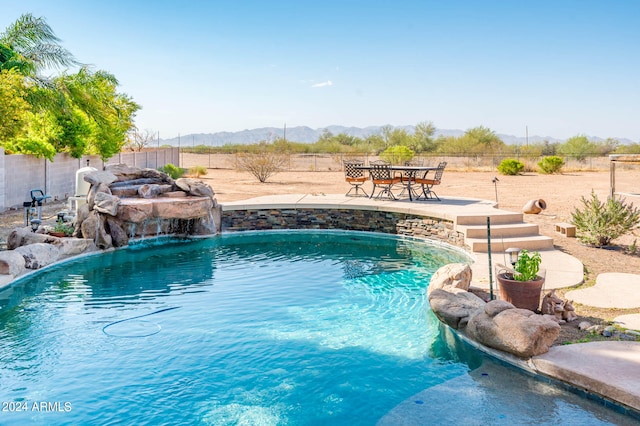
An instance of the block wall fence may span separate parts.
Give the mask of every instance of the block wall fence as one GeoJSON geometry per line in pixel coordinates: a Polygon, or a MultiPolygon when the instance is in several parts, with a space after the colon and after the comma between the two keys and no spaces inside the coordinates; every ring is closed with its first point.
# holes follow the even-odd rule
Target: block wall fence
{"type": "Polygon", "coordinates": [[[133,167],[148,168],[156,169],[169,163],[179,166],[180,159],[179,148],[156,149],[142,152],[127,152],[117,154],[105,162],[98,156],[84,156],[79,159],[73,158],[66,154],[59,154],[54,157],[53,161],[29,155],[4,155],[4,149],[0,148],[0,212],[12,209],[22,209],[24,201],[31,201],[30,191],[34,189],[40,189],[53,200],[63,200],[75,195],[76,180],[75,175],[77,170],[86,166],[88,160],[90,166],[99,170],[103,169],[106,165],[123,163],[133,167]]]}

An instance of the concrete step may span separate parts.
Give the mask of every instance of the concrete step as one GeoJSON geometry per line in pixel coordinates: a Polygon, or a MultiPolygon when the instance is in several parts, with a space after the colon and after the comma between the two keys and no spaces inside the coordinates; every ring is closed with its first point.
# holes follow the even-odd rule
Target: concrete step
{"type": "MultiPolygon", "coordinates": [[[[519,213],[503,211],[498,211],[490,214],[490,222],[492,226],[495,225],[513,223],[523,223],[523,214],[519,213]]],[[[487,220],[487,215],[477,214],[465,214],[463,215],[458,215],[455,221],[455,225],[484,225],[486,228],[487,220]]]]}
{"type": "MultiPolygon", "coordinates": [[[[533,235],[535,236],[512,237],[491,237],[491,252],[503,252],[508,248],[512,247],[522,249],[531,250],[543,250],[553,248],[553,238],[541,235],[533,235]]],[[[488,250],[487,238],[466,238],[465,243],[472,252],[486,253],[488,250]]]]}
{"type": "MultiPolygon", "coordinates": [[[[537,224],[529,223],[508,223],[510,224],[491,225],[491,237],[501,237],[505,238],[523,236],[533,236],[539,234],[539,228],[537,224]]],[[[466,238],[486,238],[487,234],[487,227],[485,223],[484,225],[461,225],[457,226],[456,230],[463,233],[466,238]]]]}

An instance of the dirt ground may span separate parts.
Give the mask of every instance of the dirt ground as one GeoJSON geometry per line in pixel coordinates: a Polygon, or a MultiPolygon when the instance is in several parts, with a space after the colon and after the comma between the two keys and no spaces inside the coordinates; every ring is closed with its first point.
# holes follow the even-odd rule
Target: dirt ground
{"type": "MultiPolygon", "coordinates": [[[[614,241],[615,246],[609,249],[601,249],[584,246],[575,238],[567,238],[555,232],[554,224],[558,222],[570,222],[571,212],[582,206],[581,197],[589,197],[592,191],[602,200],[606,200],[610,189],[609,171],[578,171],[555,175],[543,175],[532,173],[516,176],[504,176],[488,171],[469,171],[447,170],[443,177],[443,182],[435,191],[442,197],[452,196],[497,200],[500,208],[513,211],[520,211],[527,201],[534,199],[544,199],[548,208],[539,215],[525,215],[525,220],[539,225],[540,233],[553,237],[556,248],[581,260],[585,267],[585,286],[593,285],[598,274],[606,272],[619,272],[636,273],[640,272],[640,254],[628,252],[640,234],[639,229],[614,241]],[[494,176],[499,180],[494,183],[494,176]]],[[[219,204],[264,195],[303,193],[345,193],[349,188],[342,172],[336,171],[315,172],[311,171],[281,172],[273,176],[265,183],[259,183],[250,173],[227,169],[208,169],[207,175],[200,178],[213,187],[219,204]]],[[[640,309],[599,309],[576,305],[576,312],[580,317],[596,323],[604,323],[621,314],[639,313],[640,309]]],[[[10,230],[24,224],[22,209],[0,213],[0,240],[5,242],[10,230]]],[[[616,177],[616,187],[631,193],[640,177],[640,167],[635,170],[618,170],[616,177]]],[[[43,209],[43,217],[54,220],[58,211],[65,208],[65,204],[59,202],[46,204],[43,209]]],[[[566,339],[575,341],[581,336],[566,328],[566,339]]],[[[640,197],[629,197],[626,201],[639,203],[640,197]]],[[[576,328],[578,321],[574,321],[571,327],[576,328]]]]}

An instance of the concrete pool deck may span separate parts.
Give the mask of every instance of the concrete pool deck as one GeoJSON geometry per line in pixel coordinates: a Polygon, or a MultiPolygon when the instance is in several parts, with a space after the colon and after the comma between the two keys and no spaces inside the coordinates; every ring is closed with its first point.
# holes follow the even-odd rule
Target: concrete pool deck
{"type": "MultiPolygon", "coordinates": [[[[576,388],[602,397],[634,410],[634,414],[640,413],[640,342],[604,341],[552,347],[548,353],[523,361],[488,348],[479,348],[487,353],[526,370],[570,384],[576,388]]],[[[441,197],[440,201],[378,200],[361,197],[349,197],[339,194],[314,193],[310,194],[294,194],[260,197],[222,204],[222,211],[286,209],[307,208],[373,210],[439,218],[453,222],[455,229],[463,233],[468,217],[483,218],[490,217],[498,223],[504,218],[511,218],[516,213],[498,209],[494,202],[468,198],[441,197]]],[[[548,246],[542,249],[530,248],[541,252],[542,266],[546,271],[545,289],[573,287],[583,283],[583,266],[579,259],[548,246]]],[[[473,274],[472,285],[486,289],[490,288],[489,257],[482,249],[468,253],[475,261],[472,266],[473,274]]],[[[495,270],[497,263],[506,263],[502,253],[505,247],[518,247],[516,240],[500,234],[492,239],[492,246],[497,249],[492,255],[492,269],[495,270]]],[[[600,306],[603,294],[586,289],[571,292],[581,296],[580,303],[591,306],[600,306]]],[[[626,291],[624,296],[640,307],[640,291],[626,291]]],[[[615,279],[605,279],[602,287],[605,293],[620,282],[615,279]]],[[[627,323],[640,325],[639,316],[633,315],[625,317],[627,323]]],[[[407,421],[411,414],[407,412],[407,421]]]]}

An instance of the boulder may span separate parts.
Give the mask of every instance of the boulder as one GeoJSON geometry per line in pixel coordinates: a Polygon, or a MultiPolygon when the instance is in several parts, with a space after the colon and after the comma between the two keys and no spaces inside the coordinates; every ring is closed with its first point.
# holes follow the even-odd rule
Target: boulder
{"type": "Polygon", "coordinates": [[[429,296],[429,300],[432,310],[440,320],[455,329],[464,329],[472,315],[483,309],[485,305],[484,301],[472,293],[461,289],[457,289],[453,288],[448,290],[438,288],[432,291],[429,296]]]}
{"type": "Polygon", "coordinates": [[[485,309],[472,316],[467,324],[466,331],[467,335],[486,346],[510,353],[522,358],[527,358],[547,352],[549,348],[559,336],[561,328],[555,321],[536,314],[530,310],[516,308],[503,301],[491,301],[485,305],[485,309]]]}
{"type": "Polygon", "coordinates": [[[172,200],[162,198],[151,204],[153,209],[152,217],[167,219],[196,219],[210,216],[213,208],[213,201],[211,198],[199,197],[188,197],[172,200]]]}
{"type": "Polygon", "coordinates": [[[188,178],[180,178],[175,181],[175,185],[182,190],[190,195],[195,196],[204,196],[208,197],[213,198],[215,194],[212,188],[208,185],[200,181],[194,179],[188,178]]]}
{"type": "Polygon", "coordinates": [[[172,179],[166,174],[157,170],[148,168],[142,169],[135,167],[131,167],[125,164],[115,164],[113,165],[109,165],[105,167],[105,171],[111,173],[117,177],[117,181],[133,181],[139,179],[148,178],[157,179],[163,182],[172,184],[172,179]]]}
{"type": "Polygon", "coordinates": [[[100,225],[100,217],[97,212],[91,211],[87,217],[82,223],[80,227],[81,231],[82,238],[87,239],[94,241],[96,240],[96,236],[97,230],[100,225]]]}
{"type": "Polygon", "coordinates": [[[60,253],[58,248],[52,244],[42,243],[36,243],[19,247],[14,250],[15,252],[21,254],[25,261],[25,267],[28,269],[38,269],[56,262],[59,258],[60,253]]]}
{"type": "Polygon", "coordinates": [[[132,203],[123,203],[121,202],[119,206],[117,215],[118,219],[124,222],[138,223],[139,224],[143,223],[154,217],[154,208],[152,202],[138,203],[140,202],[132,203]]]}
{"type": "Polygon", "coordinates": [[[75,229],[72,237],[80,238],[82,237],[81,226],[83,221],[88,217],[90,212],[88,204],[82,204],[77,210],[75,222],[75,229]]]}
{"type": "Polygon", "coordinates": [[[19,247],[31,244],[40,243],[51,243],[55,242],[59,238],[46,234],[40,233],[36,233],[32,232],[29,228],[15,228],[9,235],[7,239],[7,250],[13,250],[19,247]]]}
{"type": "Polygon", "coordinates": [[[164,193],[169,192],[173,189],[172,185],[145,184],[140,186],[137,191],[137,193],[140,197],[149,199],[150,198],[155,198],[164,193]]]}
{"type": "Polygon", "coordinates": [[[105,229],[105,219],[96,211],[92,211],[87,218],[82,222],[81,229],[83,238],[93,241],[98,248],[103,249],[107,249],[112,247],[112,239],[105,229]]]}
{"type": "Polygon", "coordinates": [[[129,238],[126,232],[122,227],[119,222],[119,221],[113,218],[107,218],[106,221],[108,229],[112,239],[112,243],[114,247],[122,247],[128,245],[129,238]]]}
{"type": "Polygon", "coordinates": [[[98,193],[112,194],[108,185],[101,183],[97,185],[92,185],[87,196],[87,203],[89,210],[93,210],[95,206],[95,199],[98,193]]]}
{"type": "Polygon", "coordinates": [[[468,264],[460,263],[455,263],[451,264],[448,264],[438,269],[433,275],[427,288],[427,296],[436,289],[443,289],[447,290],[451,288],[459,288],[466,291],[469,289],[472,278],[472,272],[471,268],[468,264]]]}
{"type": "Polygon", "coordinates": [[[12,250],[5,250],[0,252],[0,275],[11,275],[15,277],[24,273],[25,271],[25,260],[23,256],[19,253],[12,250]]]}
{"type": "Polygon", "coordinates": [[[85,253],[86,253],[98,250],[93,240],[86,239],[80,238],[59,238],[56,242],[51,243],[59,249],[59,258],[61,259],[85,253]]]}
{"type": "Polygon", "coordinates": [[[118,208],[120,204],[120,198],[111,194],[103,192],[99,192],[95,194],[95,199],[94,210],[100,213],[106,214],[110,216],[117,216],[118,208]]]}
{"type": "Polygon", "coordinates": [[[107,186],[119,179],[115,174],[107,171],[97,171],[89,173],[84,176],[84,180],[89,183],[93,186],[97,186],[101,184],[107,185],[107,186]]]}

